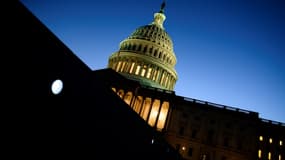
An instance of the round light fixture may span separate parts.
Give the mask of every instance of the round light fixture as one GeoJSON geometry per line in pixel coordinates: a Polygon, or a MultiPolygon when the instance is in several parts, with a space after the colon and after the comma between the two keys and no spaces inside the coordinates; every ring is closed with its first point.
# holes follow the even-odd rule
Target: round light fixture
{"type": "Polygon", "coordinates": [[[62,80],[58,79],[54,81],[53,82],[51,86],[52,93],[55,95],[59,94],[62,90],[63,88],[63,84],[62,80]]]}

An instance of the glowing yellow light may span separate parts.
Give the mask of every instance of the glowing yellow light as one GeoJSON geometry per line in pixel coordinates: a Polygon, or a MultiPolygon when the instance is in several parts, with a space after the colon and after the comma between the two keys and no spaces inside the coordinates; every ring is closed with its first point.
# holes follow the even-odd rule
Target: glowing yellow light
{"type": "Polygon", "coordinates": [[[149,113],[151,102],[151,98],[147,98],[149,97],[145,98],[143,106],[141,113],[141,117],[145,120],[147,120],[147,117],[149,113]]]}
{"type": "Polygon", "coordinates": [[[124,98],[124,100],[129,106],[132,98],[132,93],[131,92],[127,92],[127,93],[124,98]]]}
{"type": "Polygon", "coordinates": [[[271,152],[269,152],[268,155],[268,159],[271,160],[271,152]]]}
{"type": "Polygon", "coordinates": [[[279,141],[280,146],[284,145],[283,144],[282,140],[279,141]]]}
{"type": "Polygon", "coordinates": [[[259,148],[258,153],[258,158],[261,158],[262,152],[259,148]]]}
{"type": "Polygon", "coordinates": [[[133,62],[131,65],[131,67],[129,71],[129,73],[132,73],[134,68],[135,63],[133,62]]]}
{"type": "Polygon", "coordinates": [[[145,68],[142,68],[141,75],[143,78],[145,76],[146,70],[145,68]]]}
{"type": "Polygon", "coordinates": [[[186,149],[185,145],[184,147],[183,145],[182,150],[185,151],[186,149]]]}
{"type": "Polygon", "coordinates": [[[137,76],[139,74],[141,66],[137,66],[135,73],[137,76]]]}
{"type": "Polygon", "coordinates": [[[123,61],[122,66],[120,71],[123,72],[124,71],[126,62],[124,62],[123,61]]]}
{"type": "Polygon", "coordinates": [[[279,160],[281,160],[281,154],[279,154],[279,160]]]}
{"type": "Polygon", "coordinates": [[[270,138],[269,141],[271,144],[273,142],[272,138],[270,138]]]}
{"type": "Polygon", "coordinates": [[[262,141],[263,141],[263,136],[259,136],[259,140],[262,141]]]}
{"type": "Polygon", "coordinates": [[[153,103],[149,119],[148,121],[149,125],[153,127],[155,124],[156,119],[157,117],[160,104],[160,100],[155,99],[153,103]]]}
{"type": "Polygon", "coordinates": [[[116,71],[120,71],[119,70],[121,66],[121,63],[123,62],[119,61],[117,66],[116,71]]]}
{"type": "Polygon", "coordinates": [[[138,96],[135,101],[133,108],[133,110],[135,110],[138,114],[139,112],[141,107],[142,101],[142,96],[138,96]]]}
{"type": "Polygon", "coordinates": [[[163,102],[161,110],[159,116],[158,120],[157,127],[158,130],[162,130],[164,127],[168,111],[169,107],[169,102],[163,102]]]}
{"type": "Polygon", "coordinates": [[[148,68],[147,76],[145,77],[150,78],[151,74],[152,68],[148,68]]]}

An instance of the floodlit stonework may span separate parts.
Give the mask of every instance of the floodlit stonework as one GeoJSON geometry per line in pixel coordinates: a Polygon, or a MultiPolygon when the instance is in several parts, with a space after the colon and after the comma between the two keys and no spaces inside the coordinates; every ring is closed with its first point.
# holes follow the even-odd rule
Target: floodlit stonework
{"type": "Polygon", "coordinates": [[[177,61],[173,48],[173,44],[170,37],[163,27],[163,23],[166,18],[162,6],[160,11],[154,14],[154,21],[150,24],[137,28],[129,37],[121,42],[119,50],[111,55],[109,59],[108,67],[113,69],[129,79],[135,80],[139,82],[144,85],[167,90],[173,90],[177,79],[177,74],[174,68],[177,61]]]}

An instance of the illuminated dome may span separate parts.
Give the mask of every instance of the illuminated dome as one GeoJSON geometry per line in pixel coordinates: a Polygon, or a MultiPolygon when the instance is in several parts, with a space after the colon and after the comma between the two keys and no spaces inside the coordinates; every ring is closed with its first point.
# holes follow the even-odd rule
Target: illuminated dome
{"type": "Polygon", "coordinates": [[[139,27],[126,39],[121,42],[119,47],[119,51],[112,54],[109,58],[109,62],[108,67],[113,69],[124,76],[128,78],[139,82],[144,85],[168,90],[173,90],[175,84],[177,80],[177,74],[174,68],[176,61],[176,57],[173,48],[172,40],[163,27],[163,23],[166,18],[164,14],[164,9],[165,3],[163,3],[160,12],[154,14],[154,20],[151,24],[139,27]]]}

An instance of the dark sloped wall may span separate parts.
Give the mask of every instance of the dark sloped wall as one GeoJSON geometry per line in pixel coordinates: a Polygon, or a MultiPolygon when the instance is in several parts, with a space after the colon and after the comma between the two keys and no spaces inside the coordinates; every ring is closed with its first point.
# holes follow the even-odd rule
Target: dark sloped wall
{"type": "Polygon", "coordinates": [[[46,157],[54,157],[73,158],[78,156],[82,158],[86,156],[93,158],[107,159],[111,158],[122,159],[177,159],[181,157],[151,128],[133,111],[103,83],[101,78],[93,74],[91,70],[83,63],[55,36],[34,16],[19,2],[15,1],[7,5],[8,13],[4,22],[8,33],[6,37],[5,46],[8,50],[5,57],[6,62],[13,67],[4,75],[8,80],[7,98],[13,99],[3,107],[20,106],[18,107],[13,107],[12,122],[9,139],[11,139],[11,147],[18,155],[32,157],[39,155],[46,157]],[[51,83],[58,78],[63,81],[63,90],[58,95],[54,95],[51,91],[51,83]]]}

